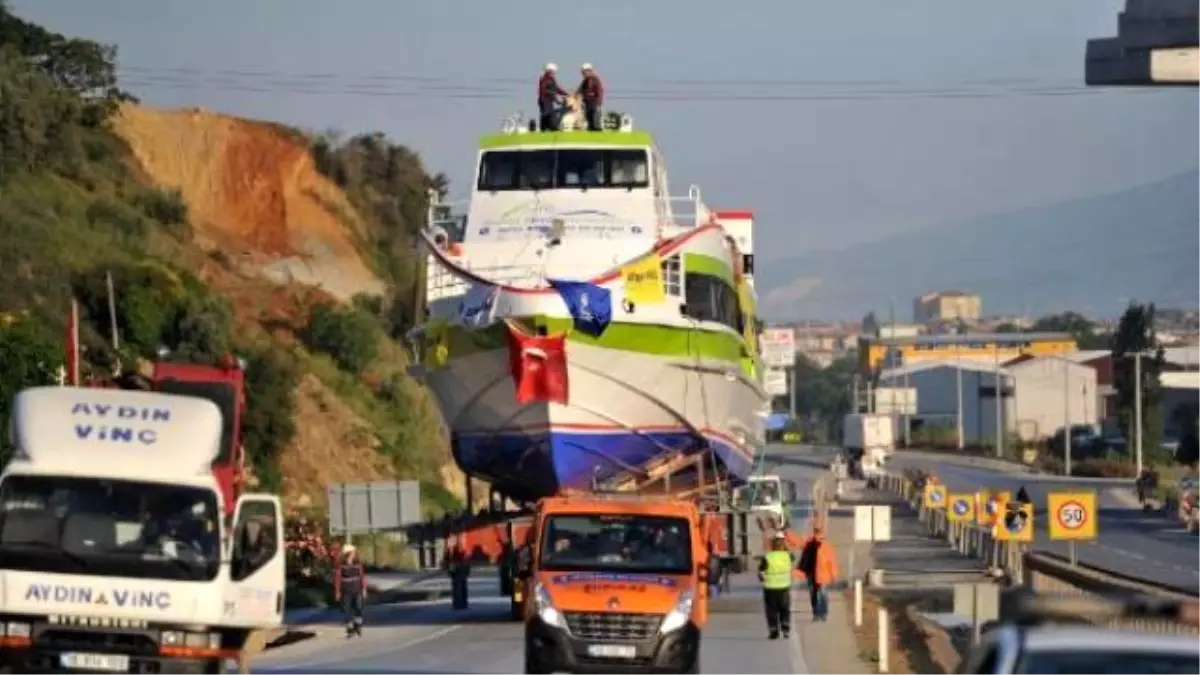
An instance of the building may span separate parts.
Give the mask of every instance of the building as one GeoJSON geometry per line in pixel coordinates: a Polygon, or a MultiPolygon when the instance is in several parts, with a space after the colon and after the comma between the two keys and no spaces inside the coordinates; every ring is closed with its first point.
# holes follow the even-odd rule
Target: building
{"type": "Polygon", "coordinates": [[[1085,79],[1088,86],[1123,86],[1136,85],[1159,86],[1197,85],[1200,81],[1200,35],[1197,25],[1200,13],[1196,0],[1126,0],[1126,9],[1118,16],[1118,36],[1087,41],[1085,61],[1085,79]]]}
{"type": "Polygon", "coordinates": [[[860,370],[864,373],[874,372],[882,368],[892,368],[924,361],[964,361],[976,363],[1002,364],[1024,355],[1043,356],[1076,352],[1078,347],[1074,337],[1065,333],[1009,333],[993,334],[985,333],[969,334],[931,335],[885,339],[881,338],[861,337],[859,345],[860,370]]]}
{"type": "Polygon", "coordinates": [[[913,301],[913,322],[922,324],[941,321],[977,321],[981,314],[981,301],[979,296],[961,291],[944,291],[924,294],[913,301]]]}
{"type": "Polygon", "coordinates": [[[854,338],[846,327],[838,324],[823,324],[819,325],[807,324],[795,327],[795,350],[823,368],[840,358],[846,356],[855,344],[854,338]]]}
{"type": "Polygon", "coordinates": [[[889,323],[879,326],[879,337],[887,339],[916,337],[924,332],[924,325],[912,324],[889,323]]]}
{"type": "Polygon", "coordinates": [[[886,387],[910,387],[916,390],[916,414],[912,416],[914,427],[929,426],[956,429],[961,408],[964,444],[968,446],[994,446],[997,416],[996,391],[1001,390],[1000,417],[1007,438],[1015,434],[1026,441],[1049,437],[1068,422],[1072,425],[1096,425],[1100,417],[1094,401],[1097,382],[1095,369],[1058,356],[1049,356],[1029,359],[1010,367],[997,367],[993,364],[963,361],[923,361],[884,371],[880,374],[879,385],[886,387]]]}

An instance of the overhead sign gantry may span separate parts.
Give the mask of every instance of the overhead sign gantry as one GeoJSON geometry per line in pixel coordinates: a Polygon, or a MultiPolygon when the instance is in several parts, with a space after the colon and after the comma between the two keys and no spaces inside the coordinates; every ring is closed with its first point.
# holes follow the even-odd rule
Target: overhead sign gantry
{"type": "Polygon", "coordinates": [[[1118,15],[1118,37],[1092,39],[1087,42],[1085,69],[1085,78],[1088,86],[1196,86],[1200,81],[1200,40],[1198,36],[1198,4],[1196,0],[1126,0],[1125,10],[1118,15]]]}

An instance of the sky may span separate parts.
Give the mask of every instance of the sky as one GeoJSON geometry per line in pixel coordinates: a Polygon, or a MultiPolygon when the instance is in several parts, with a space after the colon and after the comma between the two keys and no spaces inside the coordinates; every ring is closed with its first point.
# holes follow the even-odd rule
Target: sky
{"type": "Polygon", "coordinates": [[[476,140],[516,110],[532,113],[535,80],[546,61],[558,62],[565,84],[575,85],[579,63],[592,62],[605,82],[612,108],[631,114],[637,126],[654,132],[665,155],[673,192],[685,195],[689,184],[699,184],[710,208],[755,210],[757,264],[1028,207],[1114,192],[1198,167],[1197,90],[1119,90],[1084,87],[1084,54],[1088,38],[1115,36],[1123,0],[906,0],[740,0],[606,0],[598,2],[351,0],[104,0],[10,0],[16,13],[52,29],[117,45],[123,84],[146,103],[168,107],[192,106],[289,123],[309,130],[382,131],[419,151],[430,170],[448,173],[460,199],[474,169],[476,140]]]}

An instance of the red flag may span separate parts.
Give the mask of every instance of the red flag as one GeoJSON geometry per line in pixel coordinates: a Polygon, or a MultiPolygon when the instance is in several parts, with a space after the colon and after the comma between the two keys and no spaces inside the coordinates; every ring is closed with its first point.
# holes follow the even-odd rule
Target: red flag
{"type": "Polygon", "coordinates": [[[568,404],[568,380],[565,347],[566,347],[566,333],[555,336],[540,336],[528,334],[511,322],[505,322],[508,329],[510,371],[515,384],[517,401],[523,404],[538,401],[548,401],[568,404]]]}
{"type": "Polygon", "coordinates": [[[65,366],[67,383],[71,386],[78,386],[80,374],[79,369],[79,327],[78,304],[73,297],[70,304],[70,316],[67,324],[66,347],[66,359],[65,366]]]}

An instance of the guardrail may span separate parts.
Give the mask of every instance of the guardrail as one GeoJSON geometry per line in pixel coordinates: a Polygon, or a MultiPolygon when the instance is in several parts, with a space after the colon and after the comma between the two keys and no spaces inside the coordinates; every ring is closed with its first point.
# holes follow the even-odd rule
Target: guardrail
{"type": "MultiPolygon", "coordinates": [[[[989,528],[970,523],[949,522],[944,509],[924,509],[920,492],[912,482],[903,476],[887,475],[879,479],[881,489],[904,498],[916,512],[932,536],[945,539],[949,545],[963,555],[985,561],[997,576],[1002,575],[1010,585],[1025,585],[1038,592],[1115,597],[1143,595],[1180,602],[1195,602],[1197,596],[1151,580],[1139,579],[1079,563],[1072,564],[1062,557],[1047,553],[1031,551],[1024,543],[997,540],[989,528]]],[[[1111,621],[1112,626],[1162,634],[1195,634],[1200,632],[1195,626],[1164,619],[1136,619],[1122,618],[1111,621]]]]}

